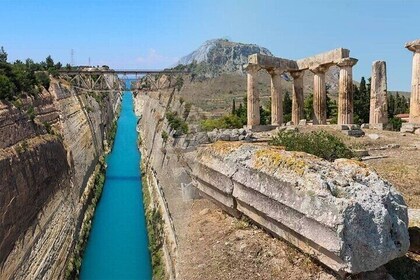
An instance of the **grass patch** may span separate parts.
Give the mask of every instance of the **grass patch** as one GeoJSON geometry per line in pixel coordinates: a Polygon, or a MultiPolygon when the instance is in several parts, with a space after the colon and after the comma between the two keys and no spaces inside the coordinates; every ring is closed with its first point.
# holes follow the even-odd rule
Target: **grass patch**
{"type": "Polygon", "coordinates": [[[87,208],[81,229],[79,234],[79,238],[77,242],[74,250],[71,257],[68,262],[65,273],[65,279],[79,279],[80,270],[82,262],[83,254],[87,243],[91,228],[91,223],[95,210],[97,204],[102,194],[103,187],[105,182],[105,172],[106,170],[103,158],[101,159],[99,164],[100,166],[99,170],[95,177],[93,189],[91,193],[91,197],[88,208],[87,208]]]}
{"type": "Polygon", "coordinates": [[[149,244],[149,250],[151,255],[153,274],[153,280],[160,280],[167,279],[164,260],[163,259],[163,242],[164,238],[163,227],[163,221],[160,210],[159,208],[154,206],[152,202],[152,197],[149,191],[147,179],[144,173],[142,179],[143,198],[145,210],[146,219],[148,236],[149,244]]]}
{"type": "Polygon", "coordinates": [[[300,133],[293,131],[286,131],[280,132],[272,138],[269,144],[276,146],[284,146],[287,151],[302,151],[322,158],[331,161],[340,158],[353,158],[353,152],[346,146],[342,140],[332,134],[322,130],[306,133],[300,133]]]}

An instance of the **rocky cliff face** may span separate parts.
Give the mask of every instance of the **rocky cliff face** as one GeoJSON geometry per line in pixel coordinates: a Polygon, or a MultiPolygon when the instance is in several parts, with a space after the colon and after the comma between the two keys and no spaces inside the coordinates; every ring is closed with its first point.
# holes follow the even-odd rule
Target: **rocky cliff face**
{"type": "MultiPolygon", "coordinates": [[[[106,146],[106,134],[114,119],[120,96],[119,92],[97,93],[77,93],[66,81],[52,80],[49,91],[45,91],[37,98],[25,98],[15,105],[0,103],[0,177],[5,179],[0,181],[0,268],[1,279],[63,278],[66,263],[78,237],[80,225],[84,217],[87,182],[106,146]]],[[[111,81],[117,77],[110,76],[111,81]]]]}
{"type": "Polygon", "coordinates": [[[177,64],[188,65],[194,63],[200,65],[198,71],[201,72],[207,71],[206,76],[216,75],[225,72],[232,72],[243,73],[243,65],[248,63],[248,56],[257,53],[272,56],[272,53],[267,49],[254,44],[246,44],[229,41],[225,39],[213,39],[206,42],[196,50],[179,60],[177,64]]]}

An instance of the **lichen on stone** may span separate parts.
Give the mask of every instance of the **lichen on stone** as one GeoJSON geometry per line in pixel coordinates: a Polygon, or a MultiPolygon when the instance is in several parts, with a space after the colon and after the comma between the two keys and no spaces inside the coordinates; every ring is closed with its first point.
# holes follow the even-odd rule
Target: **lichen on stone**
{"type": "Polygon", "coordinates": [[[258,170],[264,169],[273,172],[279,167],[285,168],[294,172],[300,175],[303,175],[307,165],[305,161],[301,159],[300,155],[293,153],[287,154],[283,154],[279,149],[273,149],[265,149],[259,150],[255,153],[254,164],[254,168],[258,170]]]}

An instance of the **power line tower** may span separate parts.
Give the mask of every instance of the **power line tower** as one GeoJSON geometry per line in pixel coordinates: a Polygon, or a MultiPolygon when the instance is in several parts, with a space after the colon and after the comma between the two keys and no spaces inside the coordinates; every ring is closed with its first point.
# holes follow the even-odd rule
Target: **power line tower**
{"type": "Polygon", "coordinates": [[[71,49],[71,66],[74,66],[74,49],[71,49]]]}

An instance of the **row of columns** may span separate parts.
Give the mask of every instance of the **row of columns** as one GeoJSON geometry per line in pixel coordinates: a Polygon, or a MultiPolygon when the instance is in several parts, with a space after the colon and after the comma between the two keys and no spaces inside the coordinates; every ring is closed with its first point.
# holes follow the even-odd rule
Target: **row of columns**
{"type": "MultiPolygon", "coordinates": [[[[357,63],[357,59],[351,58],[346,58],[337,64],[340,68],[338,111],[338,124],[353,124],[353,95],[352,72],[352,67],[357,63]]],[[[322,65],[310,69],[314,74],[314,94],[313,103],[314,115],[313,124],[326,124],[327,118],[326,111],[327,107],[326,100],[326,93],[325,74],[330,65],[322,65]]],[[[260,124],[260,105],[259,94],[256,81],[256,76],[261,67],[254,64],[248,64],[246,68],[247,72],[247,114],[248,126],[253,127],[260,124]]],[[[277,126],[283,124],[283,101],[281,85],[281,75],[283,72],[278,69],[268,69],[271,79],[271,124],[277,126]]],[[[290,73],[293,78],[292,103],[292,122],[297,125],[304,116],[303,76],[304,70],[300,71],[291,71],[290,73]]]]}

